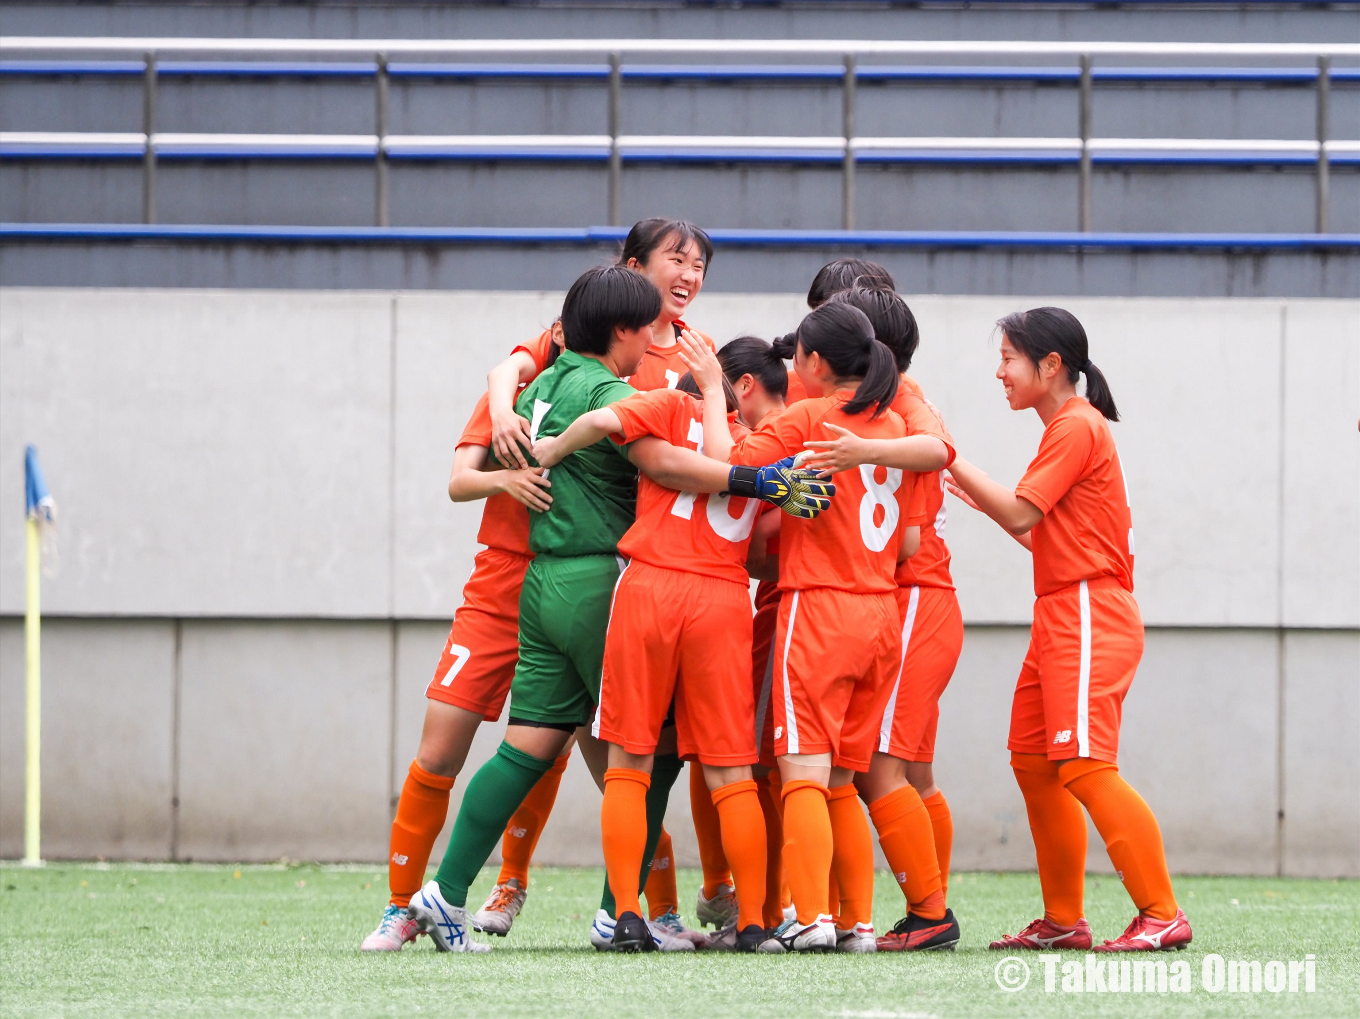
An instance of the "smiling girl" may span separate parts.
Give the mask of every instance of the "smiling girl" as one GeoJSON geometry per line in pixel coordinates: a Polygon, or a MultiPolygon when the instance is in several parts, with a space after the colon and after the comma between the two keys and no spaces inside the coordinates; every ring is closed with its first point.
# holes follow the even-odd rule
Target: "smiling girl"
{"type": "Polygon", "coordinates": [[[1192,932],[1173,895],[1158,824],[1148,805],[1118,773],[1117,754],[1122,704],[1142,655],[1145,632],[1133,591],[1133,540],[1129,502],[1122,466],[1107,422],[1119,419],[1106,379],[1089,358],[1087,336],[1077,318],[1061,308],[1040,308],[1003,317],[999,379],[1012,410],[1034,409],[1046,427],[1037,454],[1016,488],[1007,489],[961,458],[952,464],[950,490],[997,522],[1033,554],[1035,601],[1030,646],[1015,689],[1008,746],[1034,837],[1045,912],[1017,935],[1007,935],[990,945],[994,949],[1092,949],[1092,934],[1083,914],[1086,826],[1082,808],[1090,815],[1139,914],[1120,937],[1095,947],[1095,951],[1169,950],[1189,944],[1192,932]],[[1079,396],[1075,384],[1085,375],[1086,397],[1079,396]]]}

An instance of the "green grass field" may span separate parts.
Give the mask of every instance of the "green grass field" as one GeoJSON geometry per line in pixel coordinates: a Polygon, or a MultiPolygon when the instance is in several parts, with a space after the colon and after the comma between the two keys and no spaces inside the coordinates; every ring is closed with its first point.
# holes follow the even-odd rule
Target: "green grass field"
{"type": "MultiPolygon", "coordinates": [[[[974,873],[954,875],[949,896],[963,927],[959,951],[930,955],[757,957],[714,954],[617,957],[592,951],[586,939],[602,880],[601,870],[537,869],[526,908],[509,939],[496,939],[488,957],[440,955],[424,937],[398,955],[363,957],[356,948],[385,905],[385,873],[373,867],[60,864],[37,870],[0,866],[0,1016],[411,1016],[759,1016],[764,1017],[1095,1016],[1360,1016],[1360,882],[1227,878],[1181,878],[1176,889],[1197,933],[1192,949],[1173,957],[1190,962],[1192,992],[1159,994],[1045,993],[1040,965],[1031,957],[1032,978],[1021,992],[1002,992],[993,977],[998,955],[985,949],[992,935],[1015,930],[1039,911],[1035,875],[974,873]],[[1201,987],[1202,960],[1211,952],[1233,959],[1286,961],[1316,955],[1316,993],[1210,993],[1201,987]]],[[[1088,881],[1088,916],[1099,938],[1119,933],[1131,909],[1119,883],[1099,876],[1088,881]]],[[[901,914],[901,896],[881,874],[875,921],[884,929],[901,914]]],[[[698,873],[680,872],[681,902],[693,902],[698,873]]],[[[473,896],[480,903],[494,875],[484,870],[473,896]]]]}

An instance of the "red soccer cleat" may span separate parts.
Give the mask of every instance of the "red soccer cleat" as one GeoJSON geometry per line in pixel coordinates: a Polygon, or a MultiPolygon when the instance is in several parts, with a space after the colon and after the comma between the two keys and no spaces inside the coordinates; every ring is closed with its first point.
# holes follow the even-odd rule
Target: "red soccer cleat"
{"type": "Polygon", "coordinates": [[[947,909],[943,918],[936,920],[927,919],[910,912],[885,935],[877,939],[877,951],[913,951],[954,950],[960,938],[959,926],[951,910],[947,909]]]}
{"type": "Polygon", "coordinates": [[[1078,919],[1077,923],[1070,927],[1059,925],[1041,917],[1032,922],[1017,935],[1005,935],[1000,939],[991,943],[990,948],[998,950],[1032,950],[1047,951],[1061,949],[1080,950],[1084,951],[1092,948],[1093,940],[1089,925],[1084,918],[1078,919]]]}
{"type": "Polygon", "coordinates": [[[1192,932],[1183,910],[1178,908],[1176,915],[1172,920],[1160,920],[1141,914],[1136,917],[1119,938],[1106,941],[1092,950],[1099,952],[1164,951],[1182,949],[1192,941],[1192,932]]]}

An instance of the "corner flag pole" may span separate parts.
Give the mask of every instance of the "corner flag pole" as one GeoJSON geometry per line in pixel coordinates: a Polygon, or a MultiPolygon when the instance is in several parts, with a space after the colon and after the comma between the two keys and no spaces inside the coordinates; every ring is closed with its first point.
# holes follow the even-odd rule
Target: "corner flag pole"
{"type": "Polygon", "coordinates": [[[40,587],[42,550],[41,529],[44,524],[50,525],[55,519],[55,504],[46,487],[38,461],[36,447],[28,445],[25,452],[27,537],[25,638],[26,658],[26,776],[24,866],[41,866],[40,841],[41,801],[41,734],[40,587]]]}

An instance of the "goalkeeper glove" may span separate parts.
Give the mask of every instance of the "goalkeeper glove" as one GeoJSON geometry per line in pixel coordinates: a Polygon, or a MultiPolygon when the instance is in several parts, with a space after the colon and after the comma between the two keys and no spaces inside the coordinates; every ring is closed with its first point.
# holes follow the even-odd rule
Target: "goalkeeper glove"
{"type": "Polygon", "coordinates": [[[759,499],[777,506],[790,515],[804,519],[812,519],[828,508],[836,490],[834,483],[821,479],[820,472],[806,470],[795,466],[795,458],[789,457],[760,468],[739,466],[731,468],[729,476],[729,495],[759,499]]]}

